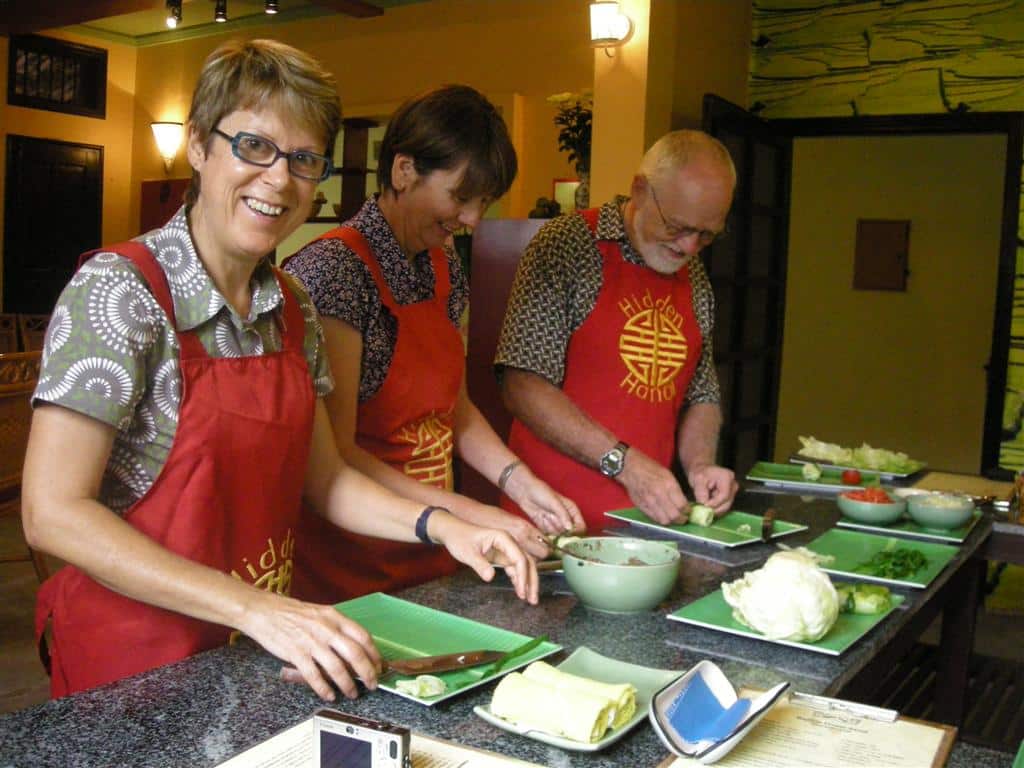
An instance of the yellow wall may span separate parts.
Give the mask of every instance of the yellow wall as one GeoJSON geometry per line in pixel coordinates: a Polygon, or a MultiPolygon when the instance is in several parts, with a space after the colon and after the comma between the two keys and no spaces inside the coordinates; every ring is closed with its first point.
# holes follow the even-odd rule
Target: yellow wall
{"type": "MultiPolygon", "coordinates": [[[[551,197],[553,177],[574,175],[558,148],[553,107],[544,101],[552,93],[589,87],[592,82],[592,51],[588,44],[586,5],[575,0],[525,0],[487,3],[486,15],[477,0],[439,0],[386,10],[386,14],[372,19],[330,18],[245,28],[245,38],[271,36],[302,48],[319,58],[337,77],[345,114],[383,116],[408,96],[438,85],[457,82],[473,85],[498,103],[511,105],[516,94],[520,95],[519,144],[520,176],[508,202],[508,216],[525,216],[539,195],[551,197]]],[[[206,54],[229,35],[142,49],[139,53],[138,82],[140,121],[147,123],[166,109],[187,110],[190,91],[206,54]]],[[[154,172],[160,169],[155,153],[148,147],[136,160],[137,170],[154,172]]],[[[185,172],[184,161],[179,158],[179,168],[185,172]]]]}
{"type": "Polygon", "coordinates": [[[705,93],[713,93],[745,108],[748,104],[748,90],[752,20],[752,3],[742,0],[687,0],[676,2],[675,26],[677,42],[676,48],[672,124],[672,128],[700,128],[702,98],[705,93]]]}
{"type": "MultiPolygon", "coordinates": [[[[108,82],[105,119],[86,117],[6,105],[6,97],[0,100],[0,147],[5,147],[8,134],[103,146],[103,217],[102,240],[106,243],[118,242],[136,234],[138,218],[137,205],[137,185],[132,183],[132,163],[136,48],[110,44],[98,44],[92,40],[70,35],[52,33],[48,35],[108,50],[108,82]],[[133,199],[135,203],[134,216],[129,213],[133,199]]],[[[0,83],[6,84],[9,44],[9,38],[0,37],[0,83]]],[[[5,196],[6,152],[0,153],[0,197],[5,196]]],[[[0,295],[2,295],[2,270],[0,270],[0,295]]],[[[3,235],[0,220],[0,244],[3,235]]]]}
{"type": "Polygon", "coordinates": [[[747,103],[750,34],[752,18],[751,4],[743,0],[622,0],[620,7],[634,22],[633,36],[610,57],[600,50],[594,52],[594,138],[591,177],[591,204],[597,204],[617,193],[628,193],[631,179],[644,151],[669,129],[700,126],[703,94],[712,92],[743,107],[747,103]]]}
{"type": "Polygon", "coordinates": [[[1001,221],[991,212],[1001,210],[1006,138],[989,136],[916,136],[803,139],[795,140],[783,355],[775,459],[782,460],[797,448],[800,433],[843,444],[866,442],[926,459],[933,467],[972,473],[979,470],[985,393],[985,365],[990,347],[1001,221]],[[857,218],[890,218],[911,220],[908,288],[906,292],[854,291],[851,286],[857,218]]]}

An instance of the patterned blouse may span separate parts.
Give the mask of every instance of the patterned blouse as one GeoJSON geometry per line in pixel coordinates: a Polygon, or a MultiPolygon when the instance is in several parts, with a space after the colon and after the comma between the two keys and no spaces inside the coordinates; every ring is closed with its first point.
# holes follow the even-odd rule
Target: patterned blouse
{"type": "MultiPolygon", "coordinates": [[[[55,403],[112,425],[117,431],[98,499],[120,514],[145,494],[164,466],[171,449],[177,425],[181,388],[178,341],[170,321],[146,286],[136,267],[126,258],[108,252],[95,255],[72,278],[57,301],[45,339],[40,377],[33,400],[55,403]]],[[[252,356],[280,350],[282,342],[274,316],[283,301],[280,288],[268,263],[260,263],[251,279],[252,301],[249,317],[240,317],[217,290],[194,248],[183,207],[164,227],[138,238],[148,247],[167,276],[179,329],[195,331],[208,354],[215,358],[252,356]]],[[[318,397],[334,389],[323,345],[322,331],[316,312],[300,284],[287,278],[305,316],[304,352],[318,397]]]]}
{"type": "MultiPolygon", "coordinates": [[[[602,259],[593,236],[582,217],[574,214],[555,218],[543,226],[528,246],[518,266],[496,352],[495,367],[499,377],[505,365],[531,371],[560,387],[565,375],[565,361],[570,338],[594,309],[603,282],[602,259]]],[[[703,339],[702,352],[685,398],[685,403],[719,403],[720,392],[713,360],[712,341],[714,300],[709,280],[700,259],[689,262],[694,312],[703,339]]],[[[629,198],[620,196],[600,208],[597,229],[597,238],[619,242],[625,261],[640,265],[645,264],[627,237],[621,210],[629,198]]]]}
{"type": "MultiPolygon", "coordinates": [[[[396,319],[383,304],[372,275],[361,259],[337,239],[316,240],[300,249],[285,265],[285,269],[302,280],[319,313],[342,321],[361,332],[363,347],[358,402],[365,402],[380,390],[388,373],[396,344],[398,328],[396,319]]],[[[406,257],[378,205],[376,196],[371,196],[353,217],[344,224],[358,230],[366,240],[379,264],[395,301],[404,305],[431,299],[434,295],[435,276],[428,251],[420,252],[411,260],[406,257]]],[[[461,329],[460,320],[468,302],[468,286],[459,258],[452,248],[446,248],[452,288],[448,303],[448,317],[457,329],[461,329]]]]}

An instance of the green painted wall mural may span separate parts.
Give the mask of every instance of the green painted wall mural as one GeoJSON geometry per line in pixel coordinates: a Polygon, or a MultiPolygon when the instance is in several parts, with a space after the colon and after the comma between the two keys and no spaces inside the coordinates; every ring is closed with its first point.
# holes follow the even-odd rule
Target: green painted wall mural
{"type": "MultiPolygon", "coordinates": [[[[1024,111],[1024,0],[754,0],[750,84],[750,110],[768,118],[843,117],[866,115],[938,113],[960,111],[1024,111]]],[[[1003,427],[999,466],[1016,470],[1024,467],[1024,248],[1018,246],[1003,427]]]]}

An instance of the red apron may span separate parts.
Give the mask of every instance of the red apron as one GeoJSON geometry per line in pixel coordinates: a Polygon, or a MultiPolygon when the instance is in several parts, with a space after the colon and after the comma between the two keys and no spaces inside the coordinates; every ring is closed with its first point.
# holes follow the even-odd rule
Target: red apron
{"type": "MultiPolygon", "coordinates": [[[[181,399],[177,430],[167,462],[148,492],[126,512],[125,521],[171,551],[271,592],[290,593],[295,535],[312,432],[315,397],[303,348],[304,318],[298,302],[278,276],[284,296],[282,352],[239,358],[210,358],[194,332],[176,332],[180,347],[181,399]]],[[[233,630],[133,600],[106,588],[75,567],[67,565],[40,587],[34,625],[38,642],[48,619],[52,619],[51,696],[59,697],[154,668],[226,643],[233,630]]],[[[164,273],[148,249],[136,242],[110,248],[136,264],[172,324],[176,327],[173,303],[164,273]]]]}
{"type": "MultiPolygon", "coordinates": [[[[448,317],[447,305],[451,289],[446,254],[441,248],[430,252],[435,278],[435,298],[405,305],[396,302],[367,241],[352,227],[338,227],[319,239],[339,239],[364,262],[373,277],[382,302],[398,321],[397,340],[387,377],[380,389],[357,409],[356,444],[412,479],[450,490],[452,485],[453,417],[465,364],[462,339],[448,317]]],[[[373,538],[341,530],[306,509],[302,516],[298,537],[301,545],[296,557],[295,596],[319,603],[333,603],[377,591],[391,592],[455,572],[458,563],[443,548],[373,538]]]]}
{"type": "MultiPolygon", "coordinates": [[[[666,467],[670,465],[675,454],[677,418],[701,353],[702,339],[693,309],[688,266],[671,275],[662,275],[647,267],[624,261],[620,247],[615,241],[596,240],[602,259],[603,282],[593,311],[571,337],[566,354],[565,377],[561,388],[575,404],[629,445],[635,446],[666,467]]],[[[540,440],[518,420],[513,420],[508,446],[540,477],[556,490],[577,502],[591,534],[624,524],[604,517],[604,512],[634,506],[624,487],[540,440]]],[[[580,212],[592,233],[596,233],[598,208],[580,212]]],[[[509,498],[502,495],[502,507],[523,514],[509,498]]]]}

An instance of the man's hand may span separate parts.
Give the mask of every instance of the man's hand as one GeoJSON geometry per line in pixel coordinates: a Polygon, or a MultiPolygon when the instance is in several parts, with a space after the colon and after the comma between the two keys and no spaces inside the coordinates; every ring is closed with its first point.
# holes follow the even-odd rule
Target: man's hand
{"type": "Polygon", "coordinates": [[[720,516],[729,510],[738,490],[738,484],[732,471],[726,468],[711,464],[705,464],[690,469],[687,473],[687,477],[697,502],[710,507],[715,510],[716,516],[720,516]]]}
{"type": "Polygon", "coordinates": [[[625,487],[633,503],[642,511],[659,524],[681,523],[687,520],[689,505],[677,480],[669,469],[661,465],[639,450],[631,446],[626,453],[623,471],[616,479],[625,487]]]}

